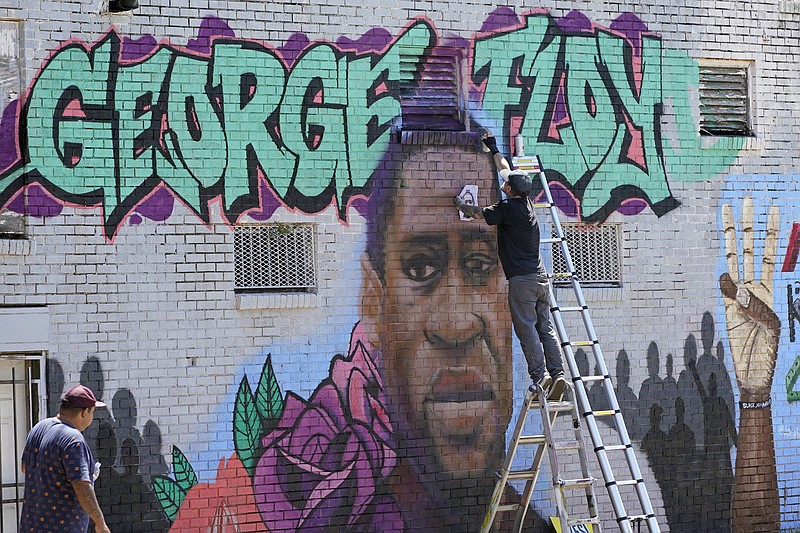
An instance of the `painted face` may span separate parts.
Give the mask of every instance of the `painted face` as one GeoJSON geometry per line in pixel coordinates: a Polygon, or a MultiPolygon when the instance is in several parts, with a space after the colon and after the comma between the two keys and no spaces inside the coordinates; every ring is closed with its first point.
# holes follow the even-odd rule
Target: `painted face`
{"type": "Polygon", "coordinates": [[[378,334],[383,377],[388,391],[393,424],[400,438],[421,455],[415,459],[424,475],[452,480],[478,477],[497,470],[504,451],[504,438],[512,404],[511,326],[506,301],[507,289],[497,253],[495,231],[481,220],[461,221],[452,201],[464,184],[478,184],[478,205],[485,206],[496,200],[489,191],[496,188],[491,161],[484,155],[459,150],[445,156],[464,163],[464,168],[455,169],[453,182],[442,181],[441,172],[432,172],[441,161],[441,153],[424,152],[414,155],[405,167],[418,170],[406,171],[385,236],[385,281],[381,284],[374,272],[368,273],[366,283],[373,285],[365,292],[374,295],[375,305],[366,305],[361,315],[378,334]]]}

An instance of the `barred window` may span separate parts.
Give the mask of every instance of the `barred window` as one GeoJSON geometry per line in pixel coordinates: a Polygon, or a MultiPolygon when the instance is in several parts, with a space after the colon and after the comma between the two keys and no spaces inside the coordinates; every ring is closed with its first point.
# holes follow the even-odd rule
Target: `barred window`
{"type": "Polygon", "coordinates": [[[747,136],[752,135],[752,131],[750,115],[749,80],[750,63],[744,62],[708,62],[700,65],[699,91],[700,95],[700,131],[702,135],[735,136],[747,136]]]}
{"type": "Polygon", "coordinates": [[[315,292],[317,285],[316,243],[316,226],[312,224],[269,224],[267,225],[239,225],[234,228],[234,246],[235,290],[241,292],[315,292]]]}
{"type": "Polygon", "coordinates": [[[413,130],[463,131],[465,122],[462,83],[463,50],[457,47],[447,46],[439,46],[429,49],[405,46],[400,52],[401,79],[399,86],[399,94],[402,110],[402,130],[413,130]]]}
{"type": "MultiPolygon", "coordinates": [[[[587,225],[576,223],[567,223],[561,222],[562,230],[566,238],[570,256],[581,284],[586,285],[621,286],[621,252],[620,247],[621,223],[607,223],[596,225],[587,225]]],[[[553,243],[552,249],[554,284],[559,285],[565,285],[570,283],[569,272],[559,243],[553,243]]],[[[553,238],[557,237],[553,227],[553,238]]]]}
{"type": "Polygon", "coordinates": [[[23,238],[26,236],[26,228],[24,215],[11,210],[7,208],[2,208],[0,211],[0,238],[8,239],[23,238]]]}

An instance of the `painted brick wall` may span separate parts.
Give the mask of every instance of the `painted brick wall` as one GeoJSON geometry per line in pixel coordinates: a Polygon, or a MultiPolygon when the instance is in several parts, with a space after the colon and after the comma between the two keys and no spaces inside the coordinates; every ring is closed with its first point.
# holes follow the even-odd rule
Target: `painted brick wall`
{"type": "MultiPolygon", "coordinates": [[[[327,527],[355,531],[477,531],[527,383],[524,360],[505,313],[506,284],[485,225],[459,221],[451,199],[467,183],[479,184],[481,205],[495,201],[490,157],[480,149],[476,127],[490,128],[507,154],[517,133],[524,135],[526,153],[539,153],[557,186],[564,220],[622,224],[622,285],[584,290],[661,531],[791,531],[799,527],[795,326],[798,175],[797,61],[798,2],[571,2],[496,5],[485,2],[371,2],[367,4],[143,1],[133,14],[104,15],[102,0],[51,3],[5,0],[0,18],[18,22],[17,49],[0,50],[0,60],[19,54],[1,88],[28,90],[6,103],[0,129],[0,208],[26,215],[26,239],[0,239],[0,307],[44,307],[49,317],[47,382],[51,415],[64,388],[82,381],[108,403],[86,435],[103,467],[96,491],[112,530],[155,531],[292,531],[327,527]],[[314,294],[254,294],[234,291],[233,226],[238,223],[314,223],[317,231],[318,287],[314,294]],[[425,47],[438,44],[462,47],[470,132],[408,133],[400,143],[399,50],[425,57],[425,47]],[[699,64],[708,61],[751,61],[750,108],[754,137],[713,139],[699,136],[699,64]]],[[[530,530],[540,528],[556,511],[546,468],[534,492],[530,530]]],[[[608,496],[598,487],[603,528],[616,529],[608,496]]],[[[594,372],[588,353],[578,352],[577,363],[594,372]]],[[[3,347],[0,359],[27,350],[3,347]]],[[[581,331],[579,321],[566,320],[571,333],[581,331]]],[[[564,473],[577,474],[575,461],[566,462],[564,473]]]]}

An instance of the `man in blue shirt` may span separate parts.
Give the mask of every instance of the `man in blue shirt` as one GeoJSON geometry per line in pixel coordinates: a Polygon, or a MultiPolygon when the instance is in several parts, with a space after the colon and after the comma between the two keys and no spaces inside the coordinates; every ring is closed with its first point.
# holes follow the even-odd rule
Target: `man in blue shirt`
{"type": "Polygon", "coordinates": [[[483,218],[490,226],[496,226],[499,257],[509,284],[508,301],[515,333],[520,342],[533,384],[530,389],[536,392],[538,387],[549,392],[550,399],[560,399],[566,386],[559,344],[550,319],[549,284],[539,251],[540,239],[539,227],[528,197],[532,187],[531,179],[525,172],[512,170],[508,160],[498,151],[495,137],[486,137],[483,142],[489,150],[503,180],[502,189],[507,198],[485,208],[465,204],[459,196],[455,200],[458,209],[472,218],[483,218]]]}
{"type": "Polygon", "coordinates": [[[19,533],[83,533],[87,531],[90,518],[94,523],[96,533],[111,533],[96,499],[93,484],[99,470],[81,433],[92,424],[95,408],[105,406],[103,402],[97,401],[92,390],[79,384],[64,393],[58,416],[43,420],[34,426],[27,438],[22,458],[22,470],[25,475],[25,490],[19,533]]]}

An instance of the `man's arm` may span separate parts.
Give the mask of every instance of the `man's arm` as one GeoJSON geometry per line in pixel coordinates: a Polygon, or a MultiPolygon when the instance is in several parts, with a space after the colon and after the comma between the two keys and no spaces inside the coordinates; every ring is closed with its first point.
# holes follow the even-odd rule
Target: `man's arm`
{"type": "Polygon", "coordinates": [[[496,138],[491,135],[482,139],[483,144],[487,147],[492,155],[494,163],[498,171],[504,170],[510,170],[511,168],[510,164],[503,154],[498,151],[496,138]]]}
{"type": "MultiPolygon", "coordinates": [[[[511,169],[509,162],[498,150],[497,145],[496,138],[489,133],[488,136],[483,138],[482,141],[492,155],[494,163],[498,171],[511,169]]],[[[467,204],[459,197],[455,197],[454,201],[457,208],[465,215],[474,219],[484,219],[483,211],[481,207],[467,204]]]]}
{"type": "Polygon", "coordinates": [[[95,525],[95,529],[96,533],[111,533],[105,522],[103,513],[99,506],[92,484],[88,481],[73,481],[71,484],[76,493],[79,502],[81,506],[87,513],[95,525]]]}

